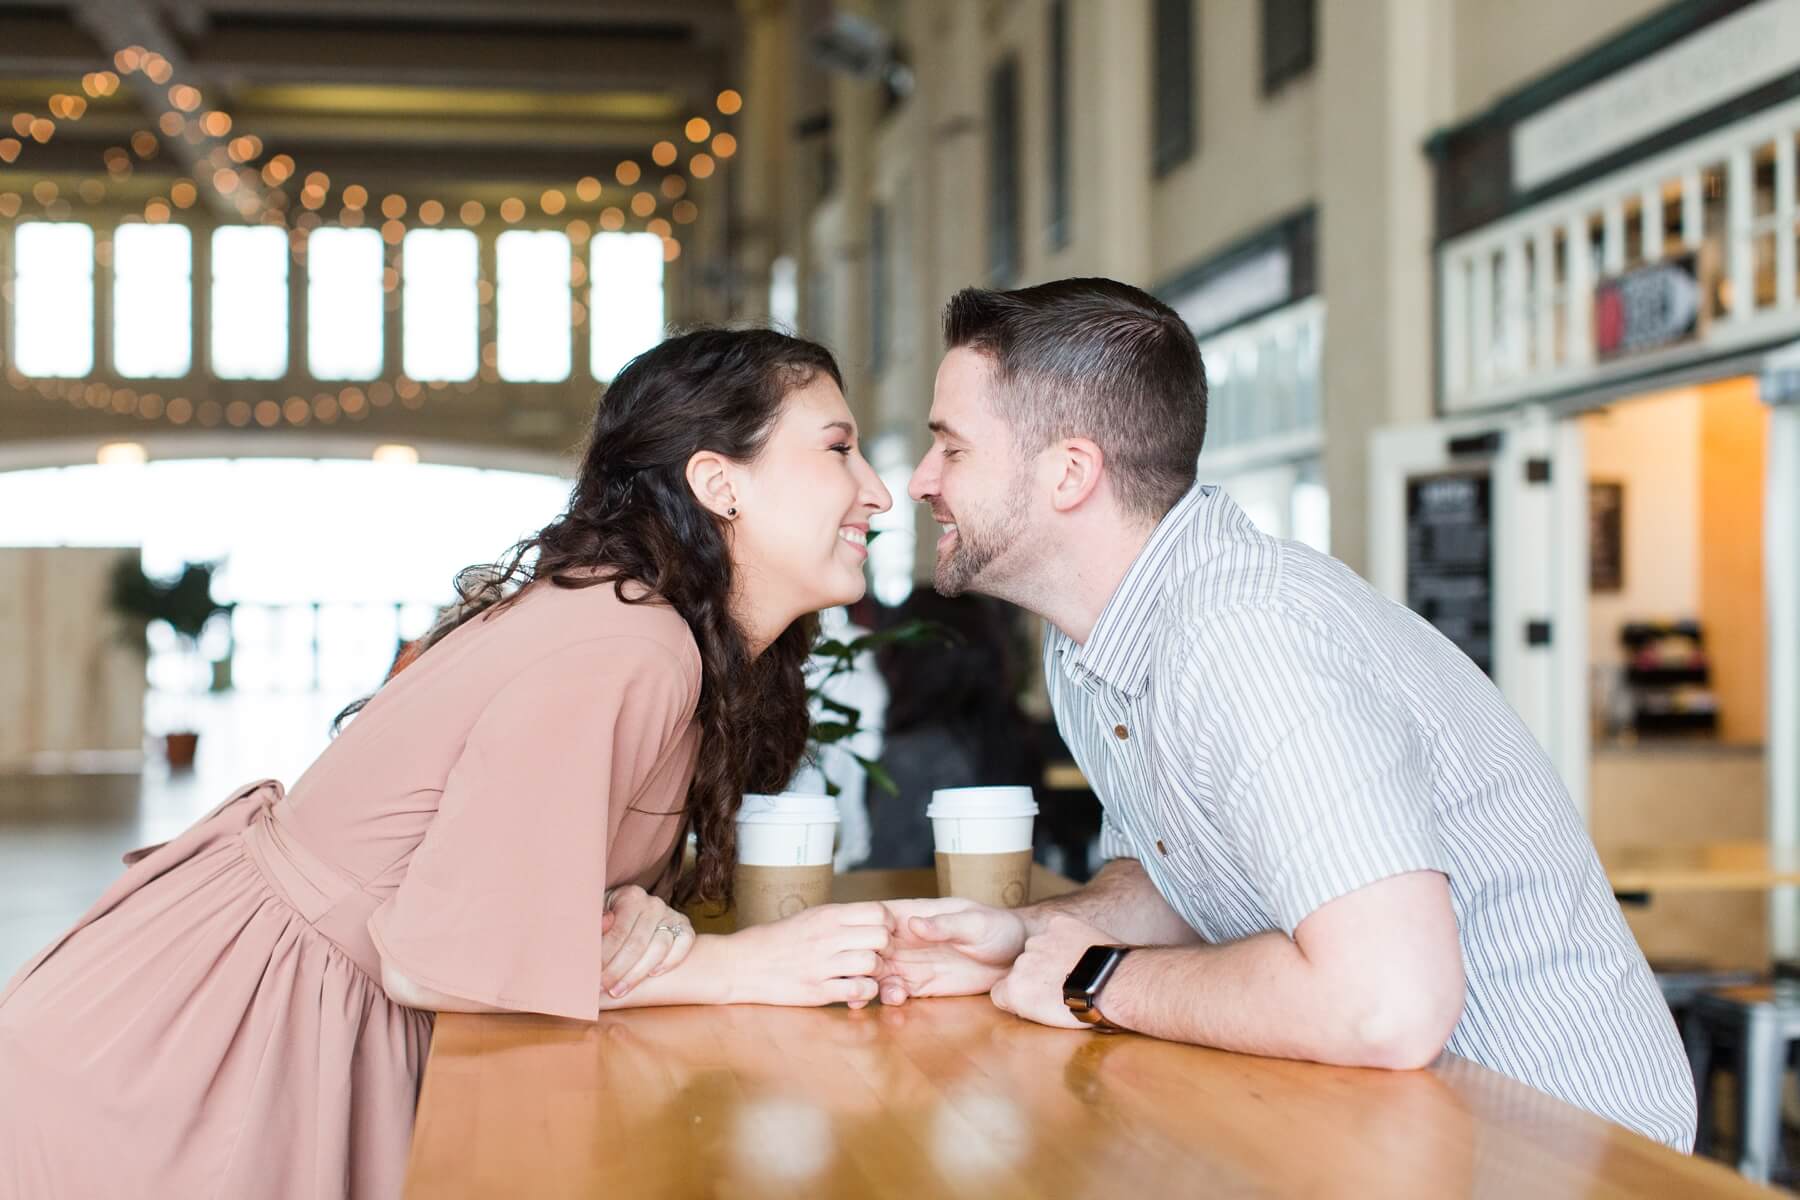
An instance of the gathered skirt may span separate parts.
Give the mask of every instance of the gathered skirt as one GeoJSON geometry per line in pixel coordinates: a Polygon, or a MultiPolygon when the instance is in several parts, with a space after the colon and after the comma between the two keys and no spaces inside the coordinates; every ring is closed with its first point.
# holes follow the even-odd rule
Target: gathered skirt
{"type": "Polygon", "coordinates": [[[20,972],[0,996],[0,1200],[66,1200],[125,1196],[291,1200],[401,1195],[418,1087],[430,1039],[431,1015],[392,1003],[373,976],[379,964],[358,961],[310,920],[262,849],[280,785],[265,780],[239,791],[180,838],[127,856],[128,869],[73,929],[20,972]]]}

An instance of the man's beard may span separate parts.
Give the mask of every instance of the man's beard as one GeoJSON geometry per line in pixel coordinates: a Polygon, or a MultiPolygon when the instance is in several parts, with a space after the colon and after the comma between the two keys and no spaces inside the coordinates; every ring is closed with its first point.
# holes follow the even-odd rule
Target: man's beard
{"type": "Polygon", "coordinates": [[[946,597],[957,597],[978,584],[980,574],[1005,552],[1016,545],[1024,531],[1026,523],[1027,497],[1022,489],[1009,487],[1005,511],[988,526],[978,530],[958,517],[956,539],[948,557],[941,557],[935,567],[934,590],[946,597]]]}

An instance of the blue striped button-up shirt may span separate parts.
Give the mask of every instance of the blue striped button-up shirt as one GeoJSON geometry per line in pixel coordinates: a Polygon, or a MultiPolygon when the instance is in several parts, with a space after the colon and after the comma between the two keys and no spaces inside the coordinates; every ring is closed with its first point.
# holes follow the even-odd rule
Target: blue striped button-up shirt
{"type": "Polygon", "coordinates": [[[1464,955],[1467,1002],[1447,1049],[1680,1149],[1692,1147],[1696,1097],[1679,1037],[1648,966],[1626,925],[1581,820],[1545,754],[1482,671],[1427,622],[1379,594],[1341,563],[1298,544],[1261,535],[1226,494],[1196,486],[1161,521],[1081,646],[1051,626],[1045,644],[1046,677],[1060,732],[1104,805],[1101,854],[1138,859],[1166,901],[1208,942],[1221,943],[1277,929],[1291,936],[1306,916],[1337,897],[1399,873],[1435,869],[1448,877],[1464,955]]]}

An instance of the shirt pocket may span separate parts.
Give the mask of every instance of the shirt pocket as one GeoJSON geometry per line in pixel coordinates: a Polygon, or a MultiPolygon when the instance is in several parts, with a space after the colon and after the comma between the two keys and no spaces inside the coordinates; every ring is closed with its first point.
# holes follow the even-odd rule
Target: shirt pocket
{"type": "Polygon", "coordinates": [[[1267,910],[1254,883],[1224,847],[1215,841],[1191,837],[1180,842],[1167,830],[1148,844],[1151,860],[1145,865],[1166,901],[1208,942],[1217,943],[1237,940],[1280,927],[1267,910]]]}

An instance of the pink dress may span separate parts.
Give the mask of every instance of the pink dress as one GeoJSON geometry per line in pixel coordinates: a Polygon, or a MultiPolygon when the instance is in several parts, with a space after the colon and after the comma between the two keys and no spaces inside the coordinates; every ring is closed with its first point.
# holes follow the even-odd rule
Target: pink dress
{"type": "Polygon", "coordinates": [[[274,780],[248,785],[176,840],[127,855],[128,869],[71,931],[23,969],[0,996],[0,1199],[36,1200],[123,1196],[248,1198],[387,1197],[401,1194],[417,1092],[431,1032],[431,1015],[391,1002],[379,983],[384,958],[418,984],[497,1007],[592,1020],[599,1011],[603,891],[626,882],[662,889],[670,883],[697,746],[698,653],[686,624],[666,605],[623,605],[608,584],[573,591],[535,583],[517,604],[493,620],[467,623],[392,680],[286,794],[274,780]]]}

